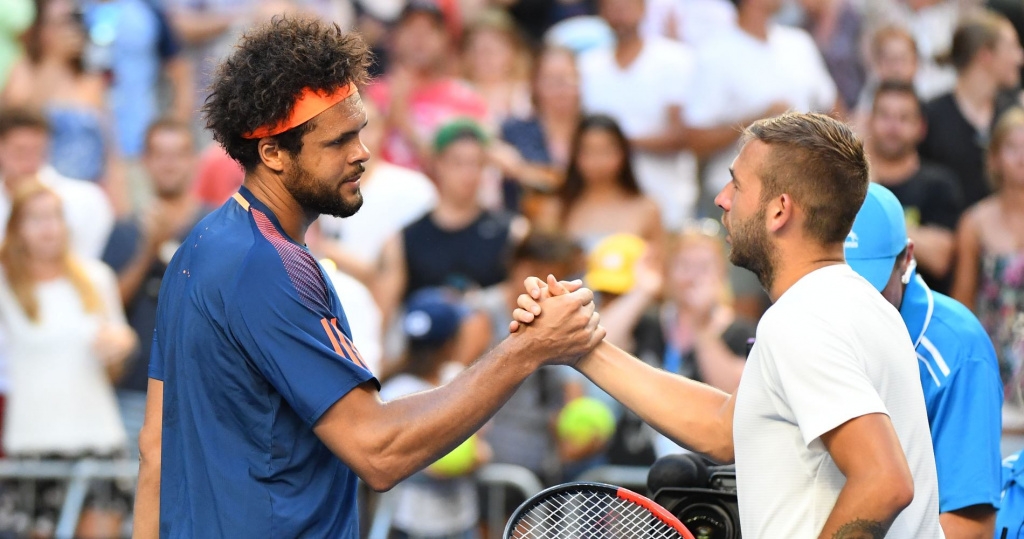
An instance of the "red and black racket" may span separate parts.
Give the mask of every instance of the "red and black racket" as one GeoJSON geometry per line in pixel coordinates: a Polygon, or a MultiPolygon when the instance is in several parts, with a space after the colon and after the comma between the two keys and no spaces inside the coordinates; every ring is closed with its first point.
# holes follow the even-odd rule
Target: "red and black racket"
{"type": "Polygon", "coordinates": [[[605,484],[577,482],[554,486],[539,493],[522,504],[513,515],[506,527],[504,534],[504,539],[627,539],[650,538],[673,539],[695,539],[677,518],[665,509],[651,500],[627,489],[605,484]]]}

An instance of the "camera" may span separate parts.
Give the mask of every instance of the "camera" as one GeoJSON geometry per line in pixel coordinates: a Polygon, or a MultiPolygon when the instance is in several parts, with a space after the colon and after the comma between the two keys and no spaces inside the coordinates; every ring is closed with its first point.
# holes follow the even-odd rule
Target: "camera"
{"type": "Polygon", "coordinates": [[[668,510],[681,521],[696,539],[739,539],[741,535],[734,466],[715,466],[694,453],[663,456],[650,469],[647,482],[654,501],[668,510]]]}

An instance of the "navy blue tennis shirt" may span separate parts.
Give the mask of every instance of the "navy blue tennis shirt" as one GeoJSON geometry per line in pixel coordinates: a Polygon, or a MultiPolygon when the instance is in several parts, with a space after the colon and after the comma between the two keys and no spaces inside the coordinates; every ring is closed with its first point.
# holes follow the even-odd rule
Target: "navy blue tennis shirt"
{"type": "Polygon", "coordinates": [[[170,262],[160,291],[150,376],[164,383],[160,501],[160,536],[164,538],[221,537],[358,537],[356,475],[324,445],[311,429],[324,412],[357,385],[376,381],[356,351],[341,302],[322,269],[307,249],[287,237],[273,213],[244,187],[235,197],[199,223],[170,262]]]}

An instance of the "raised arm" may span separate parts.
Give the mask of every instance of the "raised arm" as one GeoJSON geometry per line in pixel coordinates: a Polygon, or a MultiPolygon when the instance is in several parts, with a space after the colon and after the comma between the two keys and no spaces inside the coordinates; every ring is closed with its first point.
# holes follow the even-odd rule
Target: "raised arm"
{"type": "Polygon", "coordinates": [[[314,431],[335,454],[345,462],[372,488],[379,491],[390,489],[398,482],[426,466],[456,446],[480,428],[495,411],[502,406],[526,377],[543,364],[560,361],[571,362],[594,347],[604,336],[592,303],[592,292],[580,290],[562,298],[553,298],[545,304],[546,312],[536,325],[509,337],[488,354],[445,386],[385,403],[381,401],[375,389],[367,384],[360,385],[336,402],[314,426],[314,431]]]}

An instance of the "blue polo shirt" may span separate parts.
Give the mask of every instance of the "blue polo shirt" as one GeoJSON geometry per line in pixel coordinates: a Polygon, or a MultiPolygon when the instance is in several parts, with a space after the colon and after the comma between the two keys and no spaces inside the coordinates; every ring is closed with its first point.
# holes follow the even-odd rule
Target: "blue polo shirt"
{"type": "Polygon", "coordinates": [[[149,377],[163,381],[164,389],[161,474],[160,533],[161,538],[223,537],[228,538],[357,537],[356,475],[314,435],[312,427],[330,406],[358,385],[376,381],[356,351],[342,305],[320,266],[307,250],[287,237],[273,213],[244,187],[236,197],[198,223],[172,259],[161,286],[149,377]]]}
{"type": "Polygon", "coordinates": [[[932,291],[916,273],[906,288],[901,309],[901,313],[916,349],[932,438],[939,483],[940,512],[947,512],[979,504],[989,504],[998,509],[1001,493],[1001,459],[1000,446],[1003,391],[994,349],[990,339],[978,320],[966,307],[949,297],[932,291]]]}

